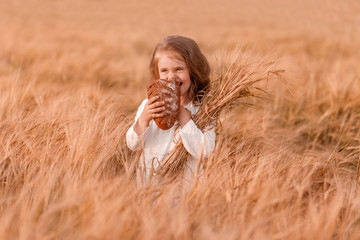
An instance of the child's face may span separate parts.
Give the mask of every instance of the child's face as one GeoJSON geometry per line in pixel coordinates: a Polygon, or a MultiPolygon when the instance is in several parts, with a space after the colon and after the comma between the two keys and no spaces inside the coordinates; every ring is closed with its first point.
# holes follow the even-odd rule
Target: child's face
{"type": "Polygon", "coordinates": [[[177,53],[169,52],[162,52],[158,53],[158,68],[160,79],[164,79],[166,80],[175,77],[179,78],[181,80],[180,87],[181,95],[186,97],[190,97],[189,95],[189,91],[191,83],[189,70],[182,56],[177,53]]]}

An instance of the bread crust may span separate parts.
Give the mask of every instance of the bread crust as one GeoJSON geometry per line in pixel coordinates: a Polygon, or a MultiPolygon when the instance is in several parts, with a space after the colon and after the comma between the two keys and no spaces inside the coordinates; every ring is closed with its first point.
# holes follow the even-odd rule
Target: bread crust
{"type": "Polygon", "coordinates": [[[158,101],[164,101],[165,103],[164,108],[165,106],[164,116],[160,118],[155,118],[154,120],[156,124],[160,129],[165,130],[170,129],[175,123],[178,118],[180,103],[180,79],[173,78],[169,80],[158,79],[150,81],[147,90],[148,95],[148,99],[156,96],[160,97],[158,101]]]}

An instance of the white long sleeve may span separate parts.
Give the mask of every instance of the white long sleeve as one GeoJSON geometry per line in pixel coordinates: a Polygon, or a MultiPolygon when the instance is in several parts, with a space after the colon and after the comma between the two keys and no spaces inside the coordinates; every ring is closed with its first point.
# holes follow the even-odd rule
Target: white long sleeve
{"type": "Polygon", "coordinates": [[[141,149],[142,143],[142,139],[144,139],[146,135],[146,131],[140,136],[137,135],[134,130],[134,126],[140,116],[143,111],[144,107],[148,100],[149,99],[145,99],[141,104],[138,109],[136,114],[134,123],[133,124],[129,129],[127,132],[126,137],[126,141],[127,145],[132,151],[136,151],[141,149]]]}
{"type": "Polygon", "coordinates": [[[211,154],[214,149],[215,145],[215,132],[214,127],[212,127],[203,132],[196,125],[192,119],[180,130],[180,135],[182,139],[183,144],[185,148],[192,157],[196,159],[203,158],[207,158],[211,154]]]}

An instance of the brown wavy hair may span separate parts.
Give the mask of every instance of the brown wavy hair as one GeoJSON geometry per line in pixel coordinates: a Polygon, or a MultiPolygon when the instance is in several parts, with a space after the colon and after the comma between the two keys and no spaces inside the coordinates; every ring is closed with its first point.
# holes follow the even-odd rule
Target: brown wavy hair
{"type": "Polygon", "coordinates": [[[201,103],[203,97],[206,91],[208,91],[210,87],[210,73],[211,69],[209,64],[206,58],[201,51],[197,43],[193,40],[189,38],[182,36],[177,35],[173,35],[165,38],[157,44],[153,52],[149,67],[152,79],[159,79],[158,64],[158,54],[161,52],[176,52],[182,56],[189,70],[191,82],[191,85],[189,90],[189,94],[193,101],[201,103]]]}

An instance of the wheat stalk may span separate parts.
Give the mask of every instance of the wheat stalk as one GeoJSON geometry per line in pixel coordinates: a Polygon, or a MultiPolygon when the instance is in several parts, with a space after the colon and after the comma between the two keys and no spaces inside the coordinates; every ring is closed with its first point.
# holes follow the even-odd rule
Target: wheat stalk
{"type": "MultiPolygon", "coordinates": [[[[230,61],[226,62],[218,61],[219,65],[218,76],[213,78],[209,91],[205,92],[204,98],[199,110],[193,118],[194,121],[199,128],[204,130],[207,126],[216,125],[219,123],[218,119],[221,114],[231,109],[234,105],[241,104],[251,106],[252,104],[247,101],[239,101],[247,97],[260,97],[259,93],[266,93],[266,89],[256,86],[257,83],[275,78],[281,78],[281,74],[284,70],[273,70],[274,62],[255,61],[250,63],[249,55],[246,57],[240,54],[240,50],[236,50],[234,54],[230,56],[230,61]]],[[[178,176],[182,172],[184,164],[187,160],[189,154],[184,147],[180,140],[173,150],[162,163],[162,165],[157,172],[161,178],[165,178],[172,180],[178,176]]]]}

